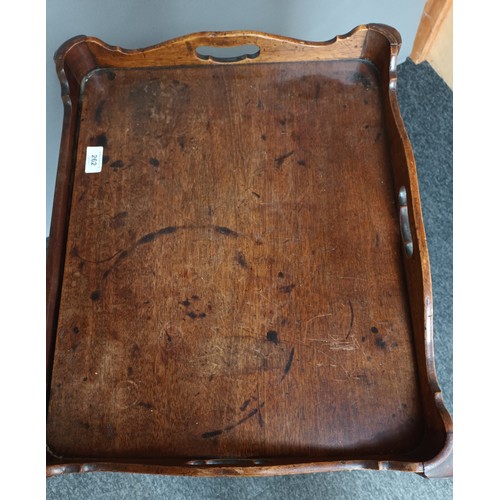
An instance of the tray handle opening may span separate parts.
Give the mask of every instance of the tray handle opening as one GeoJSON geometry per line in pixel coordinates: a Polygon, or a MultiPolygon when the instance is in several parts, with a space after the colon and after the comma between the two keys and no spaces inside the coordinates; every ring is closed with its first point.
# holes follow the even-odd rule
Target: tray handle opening
{"type": "Polygon", "coordinates": [[[413,254],[413,240],[410,227],[408,208],[406,188],[404,186],[400,188],[398,198],[399,206],[400,230],[404,248],[407,257],[411,257],[413,254]]]}
{"type": "Polygon", "coordinates": [[[231,63],[241,61],[247,59],[256,59],[260,54],[260,47],[255,44],[244,44],[225,47],[219,47],[207,45],[201,45],[195,49],[195,53],[198,58],[204,60],[208,60],[220,63],[231,63]]]}

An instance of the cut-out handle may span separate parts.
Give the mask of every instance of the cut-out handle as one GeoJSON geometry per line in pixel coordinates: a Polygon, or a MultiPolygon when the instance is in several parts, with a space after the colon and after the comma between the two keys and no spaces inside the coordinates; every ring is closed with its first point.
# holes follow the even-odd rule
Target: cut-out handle
{"type": "Polygon", "coordinates": [[[402,239],[405,252],[408,257],[411,257],[413,253],[413,241],[410,226],[407,199],[407,194],[404,186],[400,188],[398,196],[399,209],[400,229],[402,239]]]}
{"type": "Polygon", "coordinates": [[[240,61],[246,59],[256,59],[260,54],[260,47],[254,44],[246,44],[242,45],[239,45],[224,47],[211,46],[205,45],[197,47],[195,52],[198,57],[203,60],[209,60],[221,63],[228,63],[240,61]]]}
{"type": "Polygon", "coordinates": [[[188,461],[186,465],[200,466],[204,466],[208,465],[217,466],[223,465],[224,466],[241,466],[262,465],[268,462],[264,459],[228,458],[213,458],[211,459],[197,459],[188,461]]]}

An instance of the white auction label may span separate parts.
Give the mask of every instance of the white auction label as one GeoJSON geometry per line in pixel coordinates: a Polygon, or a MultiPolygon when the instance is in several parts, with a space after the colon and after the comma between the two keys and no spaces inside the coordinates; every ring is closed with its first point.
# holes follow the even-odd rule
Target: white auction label
{"type": "Polygon", "coordinates": [[[86,156],[85,171],[87,173],[100,173],[102,169],[103,150],[103,146],[87,146],[86,156]]]}

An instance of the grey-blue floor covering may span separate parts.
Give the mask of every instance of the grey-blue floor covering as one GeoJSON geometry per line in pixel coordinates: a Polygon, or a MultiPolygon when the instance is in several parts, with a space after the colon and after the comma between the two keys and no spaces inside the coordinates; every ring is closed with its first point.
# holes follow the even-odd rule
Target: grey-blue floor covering
{"type": "MultiPolygon", "coordinates": [[[[427,63],[416,65],[408,60],[398,66],[398,101],[416,159],[424,221],[429,249],[433,284],[434,307],[435,355],[438,378],[447,408],[452,412],[452,169],[452,117],[453,93],[427,63]]],[[[100,499],[242,499],[371,499],[439,500],[452,498],[452,480],[428,480],[410,473],[370,471],[344,472],[258,478],[213,478],[169,477],[112,473],[71,474],[47,479],[47,499],[95,500],[100,499]]]]}

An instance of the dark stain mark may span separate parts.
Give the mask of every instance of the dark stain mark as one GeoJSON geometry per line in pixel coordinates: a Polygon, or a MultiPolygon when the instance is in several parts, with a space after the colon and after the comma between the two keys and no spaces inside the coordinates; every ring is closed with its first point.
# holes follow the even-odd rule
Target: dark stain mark
{"type": "Polygon", "coordinates": [[[138,357],[140,354],[141,350],[137,343],[134,343],[132,347],[132,356],[134,357],[138,357]]]}
{"type": "Polygon", "coordinates": [[[136,244],[139,245],[149,243],[155,240],[158,236],[159,235],[158,232],[153,232],[145,235],[138,240],[136,244]]]}
{"type": "Polygon", "coordinates": [[[262,197],[259,195],[261,194],[259,194],[255,192],[253,190],[251,194],[258,198],[262,197]]]}
{"type": "Polygon", "coordinates": [[[258,99],[257,108],[260,110],[262,110],[264,107],[260,98],[258,99]]]}
{"type": "Polygon", "coordinates": [[[366,99],[363,100],[365,101],[363,101],[365,105],[368,105],[369,103],[370,102],[366,99]]]}
{"type": "Polygon", "coordinates": [[[282,286],[278,288],[279,292],[284,293],[291,293],[291,291],[297,286],[294,284],[290,284],[288,285],[282,286]]]}
{"type": "Polygon", "coordinates": [[[360,72],[354,72],[351,78],[353,83],[362,85],[365,89],[367,89],[371,88],[372,84],[369,78],[360,72]]]}
{"type": "Polygon", "coordinates": [[[116,169],[123,168],[124,164],[122,160],[117,160],[112,163],[111,163],[110,167],[114,169],[116,169]]]}
{"type": "Polygon", "coordinates": [[[182,300],[181,304],[186,307],[187,307],[191,304],[189,300],[187,299],[183,301],[182,300]]]}
{"type": "Polygon", "coordinates": [[[73,333],[76,334],[78,334],[80,331],[78,327],[76,325],[73,329],[73,333]]]}
{"type": "Polygon", "coordinates": [[[92,301],[97,301],[99,300],[101,296],[101,292],[98,290],[96,290],[91,293],[90,297],[92,301]]]}
{"type": "Polygon", "coordinates": [[[280,271],[279,273],[278,271],[278,278],[282,278],[280,279],[284,278],[284,273],[280,271]]]}
{"type": "Polygon", "coordinates": [[[104,133],[92,138],[91,141],[92,145],[97,146],[107,147],[107,137],[104,133]]]}
{"type": "Polygon", "coordinates": [[[105,102],[103,99],[98,105],[95,111],[94,118],[95,122],[99,124],[101,124],[102,120],[102,115],[105,103],[105,102]]]}
{"type": "Polygon", "coordinates": [[[351,315],[349,329],[347,334],[345,338],[347,341],[347,338],[351,335],[354,321],[354,312],[352,304],[350,300],[348,300],[351,315]]]}
{"type": "Polygon", "coordinates": [[[153,157],[151,157],[149,161],[150,165],[154,167],[158,167],[160,163],[159,160],[153,157]]]}
{"type": "Polygon", "coordinates": [[[370,128],[370,125],[369,124],[365,124],[364,127],[365,131],[366,130],[370,128]]]}
{"type": "Polygon", "coordinates": [[[84,382],[88,381],[88,377],[85,377],[81,380],[84,382]]]}
{"type": "Polygon", "coordinates": [[[278,121],[279,124],[283,126],[286,124],[286,118],[279,118],[278,121]]]}
{"type": "Polygon", "coordinates": [[[375,342],[376,346],[382,349],[385,349],[387,345],[385,341],[380,337],[376,337],[375,340],[375,342]]]}
{"type": "Polygon", "coordinates": [[[263,241],[259,238],[257,240],[256,238],[256,242],[255,240],[256,245],[260,246],[263,245],[263,241]]]}
{"type": "Polygon", "coordinates": [[[251,400],[252,399],[248,399],[243,402],[243,403],[240,407],[240,411],[245,411],[249,404],[250,404],[251,400]]]}
{"type": "Polygon", "coordinates": [[[344,110],[345,109],[347,108],[347,104],[343,104],[342,106],[344,110]]]}
{"type": "Polygon", "coordinates": [[[128,367],[127,370],[127,376],[129,376],[130,377],[133,373],[133,369],[132,367],[128,367]]]}
{"type": "Polygon", "coordinates": [[[391,416],[393,419],[396,418],[396,414],[394,413],[392,413],[391,416]]]}
{"type": "Polygon", "coordinates": [[[211,374],[209,377],[209,382],[211,382],[213,380],[214,376],[214,374],[211,374]]]}
{"type": "Polygon", "coordinates": [[[185,137],[183,136],[178,136],[177,139],[178,144],[182,152],[184,150],[185,146],[185,137]]]}
{"type": "Polygon", "coordinates": [[[264,403],[261,403],[258,407],[251,411],[244,417],[238,421],[234,424],[226,426],[222,429],[212,431],[204,433],[201,437],[206,439],[218,436],[222,434],[230,431],[237,427],[256,415],[260,413],[260,408],[264,407],[264,403]]]}
{"type": "Polygon", "coordinates": [[[285,318],[286,319],[282,319],[281,322],[281,326],[285,326],[285,325],[289,324],[289,320],[285,318]]]}
{"type": "Polygon", "coordinates": [[[321,89],[321,86],[319,82],[317,82],[315,88],[315,93],[314,97],[316,101],[317,100],[320,98],[321,89]]]}
{"type": "Polygon", "coordinates": [[[266,134],[262,134],[261,137],[262,140],[265,141],[267,140],[267,136],[266,134]]]}
{"type": "Polygon", "coordinates": [[[297,164],[301,166],[306,166],[306,164],[305,160],[299,160],[298,159],[297,164]]]}
{"type": "Polygon", "coordinates": [[[87,430],[90,428],[90,424],[87,422],[82,422],[81,425],[81,427],[87,430]]]}
{"type": "Polygon", "coordinates": [[[261,428],[264,427],[264,421],[259,407],[258,412],[258,421],[259,425],[261,428]]]}
{"type": "Polygon", "coordinates": [[[107,71],[107,76],[110,81],[114,80],[116,76],[114,72],[112,71],[107,71]]]}
{"type": "Polygon", "coordinates": [[[137,405],[146,409],[152,409],[153,407],[154,406],[150,403],[145,402],[141,401],[137,403],[137,405]]]}
{"type": "Polygon", "coordinates": [[[375,142],[379,142],[382,137],[383,134],[382,131],[378,131],[375,138],[375,142]]]}
{"type": "Polygon", "coordinates": [[[215,225],[215,230],[219,233],[225,235],[225,236],[238,237],[238,233],[226,227],[216,226],[215,225]]]}
{"type": "Polygon", "coordinates": [[[204,312],[202,312],[198,314],[194,313],[196,312],[190,311],[186,313],[191,319],[201,318],[205,318],[206,317],[206,313],[204,312]]]}
{"type": "Polygon", "coordinates": [[[221,430],[213,430],[215,431],[206,432],[201,435],[202,438],[206,439],[215,437],[221,435],[225,431],[221,430]]]}
{"type": "Polygon", "coordinates": [[[403,403],[402,406],[404,409],[407,409],[408,405],[405,403],[403,403]]]}
{"type": "Polygon", "coordinates": [[[78,270],[81,271],[82,271],[85,265],[85,263],[86,262],[82,261],[78,264],[78,270]]]}
{"type": "Polygon", "coordinates": [[[242,267],[245,268],[249,267],[246,260],[245,257],[242,252],[238,251],[237,250],[235,257],[236,262],[242,267]]]}
{"type": "Polygon", "coordinates": [[[166,235],[174,233],[177,229],[177,227],[173,226],[168,226],[157,231],[158,235],[166,235]]]}
{"type": "Polygon", "coordinates": [[[378,332],[378,329],[374,326],[371,328],[371,332],[375,334],[379,333],[378,332]]]}
{"type": "MultiPolygon", "coordinates": [[[[123,260],[138,246],[149,243],[155,240],[157,237],[171,234],[177,231],[178,228],[175,226],[169,226],[159,230],[155,232],[149,233],[145,235],[136,241],[135,245],[128,252],[127,250],[119,251],[115,254],[108,258],[100,261],[89,261],[87,262],[99,263],[104,262],[110,260],[118,255],[117,261],[108,269],[102,275],[103,279],[106,279],[111,272],[116,266],[119,262],[123,260]]],[[[135,237],[135,233],[131,233],[134,235],[130,237],[135,237]]],[[[80,259],[85,260],[79,256],[80,259]]],[[[128,234],[131,234],[130,230],[128,234]]]]}
{"type": "Polygon", "coordinates": [[[208,131],[211,127],[211,121],[209,118],[206,123],[206,130],[208,131]]]}
{"type": "Polygon", "coordinates": [[[192,300],[198,300],[200,299],[198,295],[193,295],[191,296],[192,300]]]}
{"type": "Polygon", "coordinates": [[[129,254],[130,253],[126,250],[124,250],[118,255],[117,259],[118,261],[121,260],[125,259],[129,254]]]}
{"type": "Polygon", "coordinates": [[[367,356],[366,360],[367,358],[367,361],[371,361],[372,357],[371,356],[367,356]]]}
{"type": "Polygon", "coordinates": [[[266,337],[267,341],[274,343],[276,345],[278,345],[279,341],[278,337],[278,333],[274,330],[271,330],[267,332],[266,337]]]}
{"type": "Polygon", "coordinates": [[[262,406],[264,406],[264,403],[261,403],[258,408],[256,408],[248,413],[247,415],[234,424],[225,427],[223,431],[227,432],[231,430],[245,422],[257,414],[262,406]]]}
{"type": "Polygon", "coordinates": [[[293,150],[292,150],[276,158],[275,159],[275,166],[278,170],[279,169],[283,166],[284,161],[288,158],[293,155],[295,151],[293,150]]]}
{"type": "Polygon", "coordinates": [[[292,347],[292,349],[290,353],[289,358],[285,366],[283,375],[281,379],[282,380],[283,380],[290,370],[293,361],[294,355],[294,347],[292,347]]]}
{"type": "Polygon", "coordinates": [[[392,342],[391,345],[391,347],[396,348],[394,347],[398,347],[398,343],[396,342],[392,342]]]}
{"type": "Polygon", "coordinates": [[[366,337],[364,336],[362,336],[361,339],[362,342],[365,342],[366,341],[366,337]]]}

